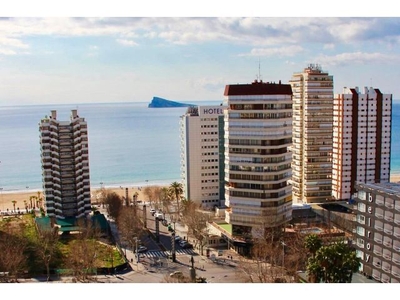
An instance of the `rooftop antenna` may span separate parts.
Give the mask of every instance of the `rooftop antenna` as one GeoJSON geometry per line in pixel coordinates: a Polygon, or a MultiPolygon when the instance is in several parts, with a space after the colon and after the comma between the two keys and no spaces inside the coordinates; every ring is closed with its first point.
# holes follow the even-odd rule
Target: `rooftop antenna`
{"type": "Polygon", "coordinates": [[[257,81],[260,81],[261,83],[261,79],[260,66],[260,59],[259,57],[258,71],[258,75],[256,75],[257,79],[257,81]]]}

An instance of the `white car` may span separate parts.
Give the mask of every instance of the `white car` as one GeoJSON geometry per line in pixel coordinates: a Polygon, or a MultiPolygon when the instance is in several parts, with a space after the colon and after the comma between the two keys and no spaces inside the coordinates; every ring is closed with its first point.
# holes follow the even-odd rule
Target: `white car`
{"type": "Polygon", "coordinates": [[[156,210],[154,209],[150,209],[150,212],[153,216],[156,212],[156,210]]]}

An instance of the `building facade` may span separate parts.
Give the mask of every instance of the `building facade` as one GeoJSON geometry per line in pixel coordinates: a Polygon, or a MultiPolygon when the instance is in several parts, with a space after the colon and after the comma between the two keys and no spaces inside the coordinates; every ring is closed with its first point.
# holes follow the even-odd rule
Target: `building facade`
{"type": "Polygon", "coordinates": [[[332,146],[333,94],[333,77],[326,72],[323,72],[319,65],[311,64],[300,73],[294,73],[290,82],[293,93],[293,145],[291,149],[292,153],[292,175],[293,203],[322,203],[332,200],[332,146]]]}
{"type": "Polygon", "coordinates": [[[392,183],[362,183],[356,182],[355,189],[354,199],[356,203],[356,223],[355,244],[357,255],[362,261],[360,272],[380,282],[391,283],[400,283],[400,184],[392,183]]]}
{"type": "Polygon", "coordinates": [[[186,114],[181,116],[180,121],[181,147],[181,176],[184,193],[185,198],[191,200],[205,208],[211,208],[223,204],[224,194],[224,186],[223,182],[224,178],[224,137],[223,132],[224,128],[223,123],[223,106],[198,106],[188,108],[186,114]]]}
{"type": "Polygon", "coordinates": [[[224,93],[224,104],[227,108],[224,112],[225,134],[225,203],[226,207],[225,216],[225,221],[232,225],[232,232],[234,236],[241,236],[252,235],[253,229],[279,228],[292,219],[292,194],[291,187],[288,183],[291,177],[291,154],[288,149],[291,145],[292,139],[292,91],[289,84],[263,82],[257,80],[250,84],[226,85],[224,93]]]}
{"type": "Polygon", "coordinates": [[[42,119],[39,124],[41,153],[43,191],[45,198],[45,202],[46,212],[49,217],[61,218],[67,218],[74,217],[79,218],[89,214],[91,212],[90,189],[89,163],[88,142],[88,135],[87,124],[84,118],[78,116],[77,110],[72,110],[70,118],[70,121],[61,121],[57,120],[57,113],[54,109],[50,115],[42,119]]]}
{"type": "Polygon", "coordinates": [[[349,200],[355,191],[354,186],[355,182],[373,183],[386,182],[390,181],[391,124],[392,98],[392,94],[382,94],[379,89],[365,87],[362,94],[357,87],[355,88],[344,88],[343,93],[335,95],[333,115],[333,159],[332,182],[333,198],[340,200],[349,200]]]}

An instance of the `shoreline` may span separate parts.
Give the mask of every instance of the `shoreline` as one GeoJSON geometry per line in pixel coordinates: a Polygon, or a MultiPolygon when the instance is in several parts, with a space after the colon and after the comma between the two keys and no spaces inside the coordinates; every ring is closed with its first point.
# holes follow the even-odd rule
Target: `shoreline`
{"type": "MultiPolygon", "coordinates": [[[[12,201],[16,201],[15,205],[16,209],[25,210],[25,203],[30,204],[30,196],[37,196],[39,192],[42,197],[42,189],[32,189],[30,190],[24,190],[8,191],[0,190],[0,211],[3,212],[9,210],[13,210],[14,205],[12,201]]],[[[120,197],[125,197],[126,191],[125,189],[128,188],[128,198],[132,197],[134,193],[138,193],[137,200],[148,201],[145,197],[143,193],[143,188],[150,186],[169,187],[170,183],[166,184],[164,183],[148,182],[144,182],[144,184],[116,185],[108,186],[104,184],[102,187],[109,191],[117,193],[120,197]]],[[[91,191],[92,203],[96,203],[95,199],[96,195],[100,190],[102,186],[92,186],[91,191]]],[[[390,183],[400,183],[400,173],[398,174],[392,174],[390,178],[390,183]]]]}
{"type": "MultiPolygon", "coordinates": [[[[39,192],[41,197],[43,197],[42,190],[37,189],[37,190],[15,192],[7,191],[6,192],[2,191],[0,193],[0,212],[10,211],[14,210],[14,206],[13,201],[16,201],[15,206],[16,210],[25,210],[26,205],[30,206],[30,197],[34,196],[38,196],[39,192]]],[[[137,200],[148,201],[143,192],[143,190],[146,186],[150,186],[169,187],[170,184],[147,184],[149,185],[133,186],[124,186],[110,187],[104,186],[103,188],[110,192],[114,192],[120,196],[125,198],[126,192],[126,188],[128,188],[128,198],[132,199],[132,197],[135,193],[139,193],[138,194],[137,200]]],[[[101,192],[101,187],[91,188],[91,204],[98,203],[95,201],[97,193],[101,192]]]]}

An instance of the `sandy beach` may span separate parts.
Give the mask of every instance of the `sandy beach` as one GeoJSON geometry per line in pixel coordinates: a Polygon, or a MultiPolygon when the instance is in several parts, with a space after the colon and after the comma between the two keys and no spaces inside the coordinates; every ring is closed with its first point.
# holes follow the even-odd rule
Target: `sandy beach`
{"type": "MultiPolygon", "coordinates": [[[[38,191],[24,192],[17,192],[13,193],[5,192],[0,192],[0,211],[3,212],[8,210],[14,210],[13,201],[16,201],[15,206],[16,210],[20,209],[21,210],[25,209],[25,205],[29,206],[31,202],[30,199],[33,196],[38,196],[38,192],[40,192],[40,196],[43,197],[42,190],[36,190],[38,191]]],[[[135,193],[139,193],[138,194],[137,200],[148,201],[147,197],[144,196],[143,192],[143,188],[137,187],[128,188],[128,198],[131,199],[135,193]]],[[[117,188],[106,188],[107,191],[117,193],[120,197],[125,197],[126,194],[125,187],[121,187],[117,188]]],[[[97,201],[96,195],[102,190],[99,189],[91,189],[92,198],[91,200],[94,205],[97,201]]]]}
{"type": "MultiPolygon", "coordinates": [[[[7,209],[14,210],[13,201],[16,201],[15,206],[16,210],[18,207],[20,210],[25,209],[25,204],[30,205],[30,196],[37,196],[39,191],[42,197],[42,191],[38,189],[38,191],[9,193],[7,192],[0,192],[0,211],[5,212],[7,209]]],[[[138,193],[138,200],[147,201],[147,197],[144,196],[143,191],[140,187],[133,187],[128,189],[128,198],[132,199],[133,194],[138,193]]],[[[120,197],[125,197],[126,193],[124,186],[117,188],[107,188],[107,191],[116,192],[120,197]]],[[[96,203],[96,196],[100,191],[100,189],[91,189],[92,199],[92,203],[96,203]]],[[[400,183],[400,174],[395,174],[391,176],[391,182],[396,183],[400,183]]]]}

